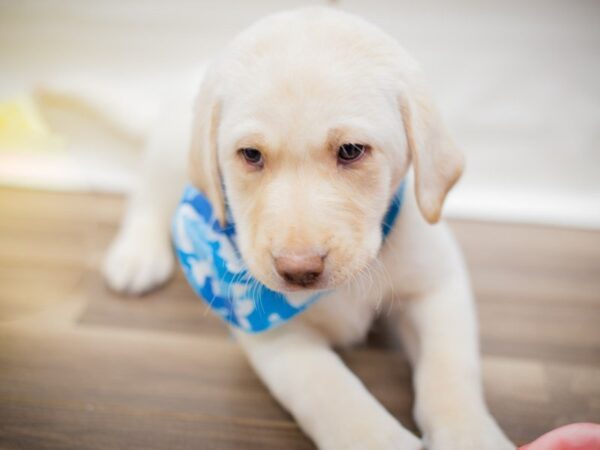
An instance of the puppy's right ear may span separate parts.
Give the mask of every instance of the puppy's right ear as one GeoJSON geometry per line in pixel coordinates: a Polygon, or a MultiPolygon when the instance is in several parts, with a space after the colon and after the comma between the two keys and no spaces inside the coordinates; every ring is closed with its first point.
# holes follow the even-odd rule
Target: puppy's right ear
{"type": "Polygon", "coordinates": [[[225,222],[225,208],[224,195],[218,161],[217,136],[220,111],[220,104],[216,97],[215,77],[207,73],[202,83],[194,108],[194,116],[192,126],[191,146],[189,156],[190,177],[193,185],[205,194],[211,203],[215,216],[222,226],[225,222]]]}

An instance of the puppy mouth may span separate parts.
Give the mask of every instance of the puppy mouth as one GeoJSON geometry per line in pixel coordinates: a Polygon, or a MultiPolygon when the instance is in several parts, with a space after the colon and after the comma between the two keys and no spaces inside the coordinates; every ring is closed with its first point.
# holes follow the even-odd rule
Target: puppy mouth
{"type": "Polygon", "coordinates": [[[281,291],[285,293],[308,292],[316,292],[320,291],[325,290],[329,287],[327,282],[323,280],[312,282],[299,283],[291,282],[281,279],[280,278],[281,291]]]}
{"type": "Polygon", "coordinates": [[[309,273],[303,276],[299,276],[291,278],[280,274],[272,267],[271,275],[265,284],[271,289],[284,294],[299,293],[314,293],[332,288],[328,275],[324,273],[318,275],[309,273]]]}

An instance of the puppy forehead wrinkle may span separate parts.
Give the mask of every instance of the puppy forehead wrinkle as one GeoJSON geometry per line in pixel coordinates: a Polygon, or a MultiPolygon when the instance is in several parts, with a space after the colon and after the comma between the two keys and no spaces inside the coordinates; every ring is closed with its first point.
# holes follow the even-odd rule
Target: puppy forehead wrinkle
{"type": "Polygon", "coordinates": [[[403,139],[395,134],[402,133],[402,128],[396,126],[394,114],[389,114],[374,101],[363,101],[357,100],[348,106],[341,102],[319,100],[312,102],[305,97],[299,99],[279,101],[267,99],[241,102],[247,105],[242,109],[233,109],[226,113],[220,131],[220,141],[225,147],[237,149],[246,146],[264,146],[267,151],[275,153],[281,151],[303,154],[309,150],[320,152],[328,146],[348,141],[354,141],[381,147],[389,147],[389,142],[397,142],[403,139]]]}

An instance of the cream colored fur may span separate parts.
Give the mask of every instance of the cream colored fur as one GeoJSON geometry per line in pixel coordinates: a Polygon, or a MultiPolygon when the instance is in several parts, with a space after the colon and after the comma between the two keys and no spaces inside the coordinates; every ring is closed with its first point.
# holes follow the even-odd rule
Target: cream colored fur
{"type": "Polygon", "coordinates": [[[387,34],[355,17],[328,9],[312,8],[269,16],[242,33],[207,70],[192,112],[192,94],[182,93],[181,102],[172,101],[154,130],[141,176],[120,231],[107,256],[104,269],[108,283],[116,290],[137,294],[163,283],[173,271],[173,257],[169,243],[169,220],[185,178],[183,174],[186,146],[182,137],[192,135],[189,168],[192,182],[203,190],[223,217],[223,200],[227,198],[235,218],[242,257],[255,277],[275,290],[289,290],[273,267],[273,258],[281,254],[326,253],[325,269],[318,288],[333,290],[304,313],[278,329],[257,335],[234,332],[254,368],[272,393],[321,449],[362,449],[501,450],[513,448],[485,407],[481,386],[476,324],[471,289],[460,250],[444,224],[430,225],[438,221],[446,194],[461,174],[464,159],[449,138],[432,103],[423,88],[417,64],[387,34]],[[414,371],[415,417],[423,435],[421,440],[408,431],[378,403],[331,349],[363,340],[375,315],[384,310],[404,340],[414,371]],[[395,189],[406,176],[411,182],[397,223],[385,243],[381,242],[380,223],[395,189]],[[350,168],[338,166],[335,151],[343,142],[368,144],[368,155],[350,168]],[[263,170],[253,170],[238,154],[241,147],[258,147],[266,158],[263,170]],[[408,172],[412,162],[415,174],[414,184],[408,172]]]}

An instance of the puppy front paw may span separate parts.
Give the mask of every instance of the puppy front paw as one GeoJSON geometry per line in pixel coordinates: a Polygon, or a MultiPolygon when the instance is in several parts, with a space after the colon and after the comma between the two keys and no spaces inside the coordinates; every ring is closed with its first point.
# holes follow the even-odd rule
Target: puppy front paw
{"type": "Polygon", "coordinates": [[[152,224],[145,224],[138,227],[131,223],[125,225],[112,243],[105,257],[102,268],[104,277],[109,287],[117,292],[138,295],[149,291],[159,286],[168,280],[173,272],[174,266],[174,256],[172,251],[168,232],[152,224]]]}
{"type": "Polygon", "coordinates": [[[509,441],[491,416],[490,416],[460,423],[450,420],[446,423],[441,423],[437,426],[432,428],[425,435],[424,439],[426,450],[515,450],[516,446],[509,441]]]}
{"type": "Polygon", "coordinates": [[[382,431],[380,432],[374,431],[367,436],[361,439],[357,439],[351,446],[342,446],[349,450],[424,450],[424,446],[420,439],[410,432],[399,425],[396,429],[386,432],[382,431]]]}

